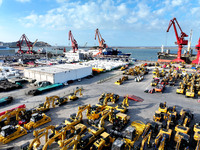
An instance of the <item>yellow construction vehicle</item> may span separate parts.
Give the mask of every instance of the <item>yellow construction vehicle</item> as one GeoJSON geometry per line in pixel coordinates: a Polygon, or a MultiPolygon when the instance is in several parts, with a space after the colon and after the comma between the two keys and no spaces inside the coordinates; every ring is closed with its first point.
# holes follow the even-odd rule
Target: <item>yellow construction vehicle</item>
{"type": "Polygon", "coordinates": [[[126,150],[126,148],[130,149],[132,148],[136,149],[140,148],[141,144],[143,138],[140,138],[142,134],[145,127],[145,124],[143,122],[136,120],[138,121],[133,121],[131,124],[131,126],[129,126],[122,132],[121,132],[114,130],[110,130],[111,134],[115,137],[121,137],[117,139],[113,142],[112,149],[118,149],[123,150],[125,148],[126,150]],[[120,144],[118,144],[117,145],[116,140],[119,140],[120,144]],[[121,139],[122,138],[124,139],[121,139]]]}
{"type": "Polygon", "coordinates": [[[124,113],[129,110],[127,108],[129,105],[128,100],[128,96],[126,96],[123,101],[123,102],[119,104],[114,108],[117,110],[123,113],[124,113]]]}
{"type": "MultiPolygon", "coordinates": [[[[68,99],[66,96],[62,97],[56,96],[57,95],[49,97],[49,99],[57,105],[59,105],[59,106],[67,103],[68,99]]],[[[52,105],[53,107],[53,104],[52,105]]],[[[55,107],[55,106],[54,105],[54,107],[55,107]]]]}
{"type": "Polygon", "coordinates": [[[18,125],[14,126],[10,125],[6,125],[8,126],[4,126],[1,130],[0,137],[0,143],[6,144],[7,143],[26,134],[27,134],[27,131],[22,127],[18,125]]]}
{"type": "Polygon", "coordinates": [[[170,141],[171,136],[172,132],[172,130],[170,129],[166,130],[168,129],[165,129],[161,128],[157,136],[156,136],[154,144],[155,148],[157,148],[162,149],[162,148],[164,145],[163,144],[167,143],[165,142],[167,141],[165,140],[170,141]],[[162,145],[161,145],[158,144],[162,141],[163,142],[162,145]]]}
{"type": "Polygon", "coordinates": [[[79,135],[77,135],[69,139],[65,140],[63,145],[64,145],[61,149],[61,150],[65,150],[69,149],[72,150],[70,149],[77,150],[78,148],[78,144],[81,138],[81,136],[79,135]],[[72,147],[73,145],[73,149],[72,147]]]}
{"type": "Polygon", "coordinates": [[[124,65],[119,69],[122,71],[128,68],[128,65],[124,65]]]}
{"type": "Polygon", "coordinates": [[[123,82],[121,78],[119,78],[115,83],[115,84],[120,85],[123,83],[123,82]]]}
{"type": "Polygon", "coordinates": [[[32,116],[30,120],[31,121],[25,124],[24,125],[25,128],[29,130],[32,128],[35,128],[33,129],[37,128],[37,127],[42,125],[51,121],[51,118],[46,115],[43,113],[44,114],[42,114],[36,113],[32,114],[32,116]]]}
{"type": "Polygon", "coordinates": [[[158,121],[159,123],[162,119],[162,116],[160,111],[155,111],[155,113],[153,117],[153,119],[156,123],[158,121]]]}
{"type": "Polygon", "coordinates": [[[90,148],[90,150],[100,150],[105,149],[111,147],[112,143],[114,142],[115,138],[111,137],[109,133],[105,132],[103,132],[100,136],[100,138],[96,140],[90,148]]]}
{"type": "Polygon", "coordinates": [[[77,87],[74,93],[72,93],[67,97],[71,100],[78,100],[76,99],[80,98],[75,95],[79,92],[80,96],[82,96],[82,88],[79,88],[77,87]]]}
{"type": "Polygon", "coordinates": [[[89,127],[88,130],[88,132],[87,132],[82,135],[81,134],[81,138],[79,144],[81,149],[84,149],[86,147],[95,140],[97,136],[98,136],[105,130],[104,125],[104,121],[107,117],[112,115],[113,113],[112,111],[114,110],[109,110],[111,111],[104,111],[105,113],[101,118],[96,127],[95,125],[89,127]]]}
{"type": "Polygon", "coordinates": [[[177,88],[176,93],[179,94],[185,94],[185,87],[183,83],[181,82],[180,81],[180,86],[177,88]]]}
{"type": "Polygon", "coordinates": [[[194,136],[194,140],[197,141],[196,147],[195,150],[200,150],[200,131],[196,131],[198,132],[195,132],[194,136]]]}
{"type": "Polygon", "coordinates": [[[82,120],[83,115],[82,114],[83,111],[90,108],[91,107],[90,104],[89,105],[85,105],[81,106],[78,107],[78,111],[76,115],[76,113],[71,114],[70,117],[71,118],[66,119],[65,122],[66,125],[75,125],[81,122],[82,120]]]}
{"type": "Polygon", "coordinates": [[[181,150],[185,148],[189,145],[190,137],[188,134],[180,132],[176,132],[174,139],[175,143],[176,141],[176,145],[175,149],[177,150],[181,150]]]}
{"type": "Polygon", "coordinates": [[[199,132],[200,130],[200,123],[196,123],[193,128],[194,133],[195,132],[199,132]]]}
{"type": "Polygon", "coordinates": [[[105,122],[104,121],[108,116],[110,121],[112,118],[113,112],[112,108],[111,110],[104,110],[102,113],[102,117],[100,119],[96,120],[96,122],[92,126],[88,128],[88,131],[95,135],[96,137],[96,135],[100,135],[100,133],[101,133],[105,130],[104,127],[105,122]]]}
{"type": "Polygon", "coordinates": [[[86,133],[87,127],[83,124],[77,124],[76,126],[70,125],[66,125],[66,126],[62,128],[57,128],[56,126],[55,131],[56,131],[52,137],[47,141],[43,147],[43,150],[47,150],[47,149],[53,142],[57,141],[57,142],[59,146],[59,147],[63,147],[67,145],[68,142],[67,142],[71,137],[75,137],[76,135],[80,135],[84,133],[85,131],[86,133]]]}
{"type": "Polygon", "coordinates": [[[15,125],[18,124],[19,120],[20,122],[22,118],[21,118],[24,113],[25,115],[26,109],[24,108],[17,108],[17,109],[10,111],[6,111],[6,113],[4,115],[0,116],[0,130],[1,128],[1,127],[11,124],[11,125],[15,125]]]}
{"type": "Polygon", "coordinates": [[[55,98],[54,97],[56,96],[52,96],[50,97],[46,97],[46,101],[43,103],[39,104],[39,107],[34,108],[35,110],[35,112],[45,112],[50,110],[50,106],[51,104],[54,109],[55,107],[55,98]]]}
{"type": "Polygon", "coordinates": [[[47,142],[49,137],[51,136],[48,136],[49,132],[50,131],[54,133],[55,126],[50,125],[50,126],[37,130],[35,130],[33,131],[33,135],[35,138],[30,142],[28,142],[22,145],[21,148],[21,149],[26,150],[30,150],[34,149],[32,150],[37,150],[41,145],[41,140],[40,140],[44,135],[45,137],[45,142],[47,142]]]}
{"type": "Polygon", "coordinates": [[[131,117],[126,114],[120,112],[115,114],[114,115],[114,116],[111,122],[113,123],[113,129],[118,130],[118,131],[122,130],[123,127],[127,124],[130,119],[130,118],[131,117]]]}
{"type": "Polygon", "coordinates": [[[128,76],[123,76],[122,78],[118,78],[120,79],[116,81],[115,84],[120,85],[125,81],[128,80],[128,76]]]}
{"type": "Polygon", "coordinates": [[[155,138],[158,133],[159,129],[158,131],[158,124],[155,122],[150,122],[146,124],[145,127],[144,131],[143,132],[141,137],[143,138],[147,135],[150,130],[153,132],[151,134],[152,138],[155,138]]]}
{"type": "Polygon", "coordinates": [[[186,97],[190,97],[194,98],[195,97],[194,86],[192,84],[189,89],[186,90],[186,97]]]}
{"type": "Polygon", "coordinates": [[[188,126],[192,119],[193,119],[193,115],[190,110],[186,110],[182,109],[180,112],[180,119],[178,121],[178,125],[187,126],[188,126]]]}
{"type": "MultiPolygon", "coordinates": [[[[151,146],[150,140],[151,138],[152,130],[150,130],[147,135],[143,138],[140,148],[140,150],[145,150],[145,143],[147,143],[147,147],[150,148],[151,146]]],[[[135,148],[135,143],[134,146],[135,148]]]]}
{"type": "Polygon", "coordinates": [[[119,101],[119,95],[118,94],[110,93],[103,93],[99,99],[100,100],[98,100],[100,104],[107,104],[107,102],[110,102],[115,103],[118,99],[119,101]]]}
{"type": "Polygon", "coordinates": [[[158,111],[165,114],[167,113],[167,109],[166,102],[162,103],[160,103],[158,111]]]}
{"type": "Polygon", "coordinates": [[[185,127],[181,125],[176,125],[175,130],[176,132],[180,132],[183,133],[188,134],[190,128],[189,127],[185,127]]]}
{"type": "Polygon", "coordinates": [[[111,150],[131,150],[131,146],[124,140],[126,139],[123,139],[119,137],[120,138],[118,138],[114,141],[112,145],[111,150]]]}

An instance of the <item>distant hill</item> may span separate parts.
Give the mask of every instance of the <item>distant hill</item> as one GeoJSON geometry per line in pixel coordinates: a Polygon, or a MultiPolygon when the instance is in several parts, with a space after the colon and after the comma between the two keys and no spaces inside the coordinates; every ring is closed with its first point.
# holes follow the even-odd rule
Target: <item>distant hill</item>
{"type": "MultiPolygon", "coordinates": [[[[17,42],[1,42],[0,40],[0,46],[4,46],[13,47],[17,47],[17,42]]],[[[47,43],[42,41],[37,41],[39,42],[36,42],[35,46],[38,47],[42,47],[46,46],[50,47],[51,45],[47,43]]],[[[26,42],[24,40],[22,45],[25,46],[26,46],[26,42]]]]}

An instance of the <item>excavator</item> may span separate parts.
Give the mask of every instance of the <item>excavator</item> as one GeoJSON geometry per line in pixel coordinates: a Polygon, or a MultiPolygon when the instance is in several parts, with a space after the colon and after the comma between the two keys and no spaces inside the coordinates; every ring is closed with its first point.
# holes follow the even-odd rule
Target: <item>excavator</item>
{"type": "Polygon", "coordinates": [[[195,132],[194,136],[194,140],[197,141],[196,147],[195,150],[200,150],[200,131],[196,132],[195,132]]]}
{"type": "Polygon", "coordinates": [[[122,103],[118,104],[115,108],[117,110],[121,112],[122,113],[124,113],[128,111],[127,107],[129,106],[128,99],[128,94],[124,99],[122,103]]]}
{"type": "Polygon", "coordinates": [[[34,130],[33,134],[35,138],[30,142],[28,142],[22,145],[21,148],[21,149],[26,150],[36,149],[47,150],[50,145],[54,142],[56,141],[60,147],[63,147],[65,143],[64,143],[66,139],[70,139],[70,138],[75,136],[77,134],[81,134],[86,131],[87,127],[86,126],[82,124],[78,124],[75,126],[69,126],[61,124],[62,125],[56,126],[51,125],[49,126],[38,130],[34,130]],[[45,137],[44,144],[43,146],[42,144],[42,140],[43,136],[45,137]]]}
{"type": "Polygon", "coordinates": [[[193,118],[193,115],[190,110],[188,110],[182,109],[180,112],[180,119],[178,121],[178,125],[181,125],[185,127],[189,125],[189,124],[193,118]]]}
{"type": "Polygon", "coordinates": [[[118,138],[114,141],[112,145],[111,150],[131,150],[131,145],[130,147],[129,142],[128,144],[126,140],[125,142],[125,139],[120,137],[118,138]]]}
{"type": "Polygon", "coordinates": [[[175,143],[176,141],[176,145],[175,149],[177,150],[181,150],[187,147],[188,145],[189,147],[190,136],[188,134],[180,132],[176,132],[174,139],[175,143]]]}
{"type": "Polygon", "coordinates": [[[35,129],[36,128],[39,126],[40,126],[51,121],[51,118],[43,113],[44,114],[42,114],[36,113],[32,114],[32,116],[30,120],[31,121],[25,124],[24,125],[25,128],[29,130],[33,128],[35,129]]]}
{"type": "Polygon", "coordinates": [[[167,109],[166,102],[162,103],[159,104],[159,109],[155,111],[155,113],[153,117],[154,121],[157,121],[155,122],[159,121],[159,122],[163,120],[166,113],[167,113],[167,109]]]}
{"type": "Polygon", "coordinates": [[[145,124],[142,122],[138,120],[134,121],[130,124],[132,125],[126,128],[124,133],[125,137],[126,138],[124,138],[127,143],[132,147],[136,147],[135,148],[139,147],[139,146],[141,143],[143,139],[141,136],[145,128],[145,124]]]}
{"type": "Polygon", "coordinates": [[[155,113],[153,117],[153,120],[156,122],[160,122],[162,120],[162,116],[160,111],[155,111],[155,113]]]}
{"type": "MultiPolygon", "coordinates": [[[[115,137],[119,137],[113,142],[111,150],[121,150],[128,149],[128,150],[132,149],[136,149],[140,148],[143,138],[140,138],[142,134],[145,127],[145,124],[142,122],[137,120],[133,122],[132,121],[131,126],[126,127],[125,131],[121,132],[113,130],[110,130],[111,134],[115,137]]],[[[146,141],[144,140],[143,142],[145,143],[146,141]]]]}
{"type": "Polygon", "coordinates": [[[96,120],[95,124],[94,124],[88,128],[88,131],[92,133],[96,136],[96,135],[100,135],[100,131],[101,133],[105,130],[104,127],[105,121],[104,121],[108,116],[110,121],[112,118],[113,112],[112,108],[111,110],[104,110],[101,118],[96,120]]]}
{"type": "Polygon", "coordinates": [[[81,122],[82,120],[82,116],[83,118],[82,112],[87,109],[90,109],[91,105],[90,107],[90,103],[89,105],[85,105],[81,106],[78,107],[78,111],[76,115],[76,113],[71,114],[70,117],[71,118],[66,119],[65,122],[66,125],[75,125],[81,122]]]}
{"type": "Polygon", "coordinates": [[[189,127],[185,127],[181,125],[177,125],[175,128],[176,133],[177,132],[179,132],[183,133],[188,134],[188,133],[190,129],[189,127]]]}
{"type": "Polygon", "coordinates": [[[194,132],[194,136],[193,137],[196,142],[197,142],[195,150],[200,150],[200,123],[196,123],[194,126],[193,130],[194,132]]]}
{"type": "Polygon", "coordinates": [[[64,104],[69,100],[65,97],[51,96],[50,97],[46,97],[46,101],[43,103],[39,104],[39,107],[34,108],[34,112],[45,112],[50,110],[50,106],[52,105],[52,108],[55,108],[55,105],[59,105],[59,106],[64,104]]]}
{"type": "Polygon", "coordinates": [[[88,145],[94,141],[95,141],[96,137],[98,136],[105,130],[104,125],[105,122],[104,121],[107,117],[112,115],[112,110],[108,111],[101,117],[101,118],[96,127],[96,125],[93,125],[88,128],[88,132],[86,132],[83,134],[81,136],[80,140],[79,145],[81,149],[85,149],[88,145]]]}
{"type": "Polygon", "coordinates": [[[90,150],[98,150],[109,149],[114,141],[116,139],[110,136],[112,135],[108,134],[110,133],[104,132],[100,135],[100,138],[96,140],[90,148],[90,150]]]}
{"type": "Polygon", "coordinates": [[[27,142],[21,146],[21,149],[26,150],[33,150],[31,149],[35,150],[40,149],[42,148],[41,144],[41,140],[40,140],[44,135],[45,137],[45,142],[47,142],[49,137],[51,137],[47,135],[49,135],[49,131],[54,132],[52,133],[56,132],[53,130],[55,130],[55,126],[51,125],[49,126],[38,130],[34,130],[33,132],[33,136],[35,137],[31,142],[27,142]]]}
{"type": "Polygon", "coordinates": [[[67,125],[63,127],[61,126],[63,128],[56,127],[55,130],[56,131],[55,134],[53,134],[49,140],[45,143],[42,150],[47,150],[47,149],[52,143],[56,141],[58,143],[59,147],[63,147],[67,145],[68,143],[67,141],[73,137],[75,137],[75,136],[83,134],[85,131],[86,133],[87,127],[83,124],[80,123],[74,126],[72,125],[67,125]]]}
{"type": "Polygon", "coordinates": [[[191,85],[186,91],[186,98],[190,97],[193,98],[195,97],[194,86],[195,85],[191,85]]]}
{"type": "Polygon", "coordinates": [[[179,94],[185,94],[185,87],[183,83],[181,82],[180,81],[180,86],[177,88],[176,93],[179,94]]]}
{"type": "Polygon", "coordinates": [[[119,95],[118,94],[110,93],[103,93],[99,99],[98,98],[99,103],[104,104],[102,103],[110,102],[115,103],[118,99],[119,101],[119,95]]]}
{"type": "MultiPolygon", "coordinates": [[[[145,137],[144,137],[140,146],[140,150],[145,150],[145,146],[147,143],[147,147],[150,148],[151,147],[151,143],[150,143],[152,131],[151,129],[145,137]]],[[[135,145],[135,144],[134,143],[134,145],[135,145]]]]}
{"type": "Polygon", "coordinates": [[[148,122],[145,126],[145,128],[141,136],[143,138],[147,135],[150,130],[151,130],[152,133],[151,134],[152,138],[155,138],[158,133],[159,129],[158,131],[158,124],[155,122],[148,122]]]}
{"type": "Polygon", "coordinates": [[[78,144],[80,140],[81,136],[79,134],[71,138],[64,141],[64,145],[61,149],[61,150],[65,150],[70,149],[77,150],[78,148],[78,144]],[[72,147],[73,145],[73,149],[72,147]]]}
{"type": "Polygon", "coordinates": [[[71,100],[78,100],[76,99],[80,98],[75,95],[79,92],[80,96],[82,96],[82,88],[79,88],[77,87],[74,93],[72,93],[67,97],[71,100]]]}
{"type": "Polygon", "coordinates": [[[54,109],[55,105],[59,105],[59,106],[67,103],[68,99],[68,98],[64,96],[65,97],[61,97],[54,95],[56,96],[46,97],[46,101],[48,98],[49,102],[52,102],[52,106],[54,109]],[[54,103],[55,103],[55,104],[54,105],[54,103]]]}
{"type": "Polygon", "coordinates": [[[27,131],[22,127],[18,125],[15,126],[11,125],[6,125],[8,126],[4,126],[1,130],[0,135],[0,143],[1,143],[5,144],[10,142],[11,141],[24,135],[27,134],[27,131]]]}
{"type": "Polygon", "coordinates": [[[162,149],[164,149],[165,144],[168,140],[169,142],[171,137],[172,131],[171,129],[166,130],[168,129],[165,129],[161,128],[158,134],[155,139],[154,146],[156,148],[157,150],[157,148],[161,150],[162,149]],[[160,142],[160,146],[159,144],[160,142]]]}
{"type": "Polygon", "coordinates": [[[120,112],[116,113],[118,112],[114,113],[114,116],[112,120],[113,125],[113,129],[118,130],[116,131],[121,131],[125,125],[129,122],[130,118],[131,117],[126,114],[120,112]]]}
{"type": "Polygon", "coordinates": [[[128,76],[123,76],[122,78],[118,78],[120,79],[116,81],[115,84],[120,85],[125,81],[128,80],[128,76]]]}
{"type": "Polygon", "coordinates": [[[15,109],[11,111],[6,111],[6,113],[4,115],[0,116],[0,128],[6,125],[10,124],[14,125],[18,124],[19,121],[21,121],[21,117],[24,113],[25,115],[26,109],[24,108],[18,108],[16,109],[15,109]]]}

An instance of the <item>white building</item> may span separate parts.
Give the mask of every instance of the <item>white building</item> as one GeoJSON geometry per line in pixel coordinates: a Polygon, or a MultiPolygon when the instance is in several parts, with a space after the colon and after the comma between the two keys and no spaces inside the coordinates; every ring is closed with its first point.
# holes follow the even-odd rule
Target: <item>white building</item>
{"type": "Polygon", "coordinates": [[[64,83],[71,80],[75,80],[79,79],[92,75],[92,67],[75,64],[59,64],[61,65],[45,66],[46,67],[29,68],[24,70],[24,76],[28,78],[35,79],[38,81],[48,81],[54,84],[55,83],[64,83]]]}

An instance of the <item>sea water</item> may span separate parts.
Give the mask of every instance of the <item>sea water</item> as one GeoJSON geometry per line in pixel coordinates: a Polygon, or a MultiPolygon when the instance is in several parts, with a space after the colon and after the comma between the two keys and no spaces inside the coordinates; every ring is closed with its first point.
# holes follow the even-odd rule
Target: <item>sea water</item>
{"type": "MultiPolygon", "coordinates": [[[[117,48],[118,50],[123,52],[124,53],[130,53],[132,58],[134,58],[138,60],[155,61],[157,61],[158,57],[157,56],[157,52],[160,52],[161,51],[158,47],[154,49],[145,47],[146,48],[140,47],[136,48],[132,47],[134,48],[129,48],[123,47],[125,48],[117,48]]],[[[58,48],[63,48],[63,46],[58,46],[60,47],[42,47],[48,52],[60,54],[63,53],[63,50],[59,50],[58,48]]],[[[170,48],[170,53],[178,54],[177,53],[177,49],[175,48],[171,49],[170,48]]],[[[72,50],[71,49],[71,47],[65,47],[66,51],[72,50]]],[[[38,51],[39,47],[34,47],[33,50],[38,51]]],[[[196,51],[193,51],[194,54],[196,54],[196,51]]],[[[182,50],[182,54],[184,51],[185,50],[182,50]]],[[[165,49],[164,51],[166,51],[165,49]]]]}

